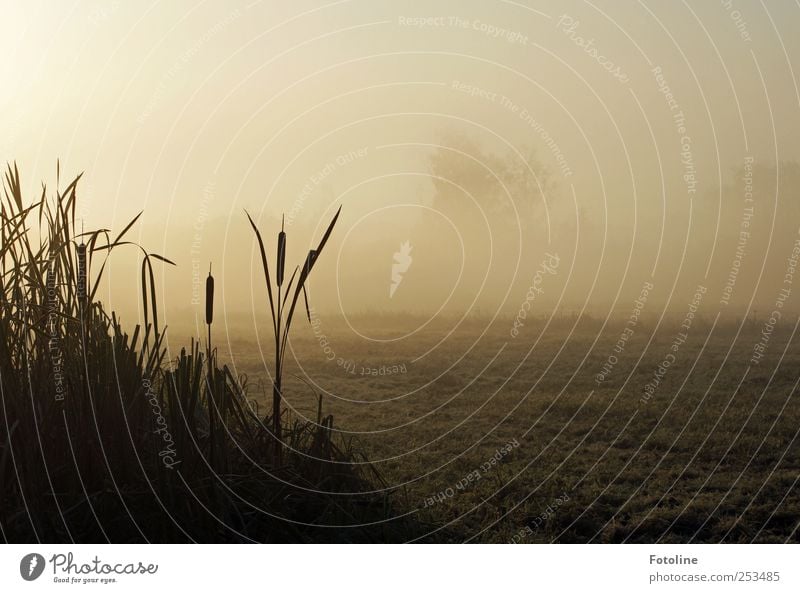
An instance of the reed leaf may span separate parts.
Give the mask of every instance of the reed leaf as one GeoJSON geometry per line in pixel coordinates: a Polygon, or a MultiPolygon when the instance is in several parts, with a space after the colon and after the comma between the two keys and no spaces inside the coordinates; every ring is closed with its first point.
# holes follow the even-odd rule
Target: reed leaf
{"type": "Polygon", "coordinates": [[[261,234],[248,212],[245,210],[247,216],[251,226],[255,233],[259,244],[262,266],[265,278],[266,287],[267,287],[270,309],[274,331],[277,335],[278,330],[275,307],[274,304],[268,263],[265,248],[261,234]]]}

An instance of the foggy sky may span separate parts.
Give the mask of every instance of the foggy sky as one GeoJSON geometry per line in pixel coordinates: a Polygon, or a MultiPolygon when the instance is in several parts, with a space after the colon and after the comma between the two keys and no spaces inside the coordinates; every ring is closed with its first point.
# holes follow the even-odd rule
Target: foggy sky
{"type": "MultiPolygon", "coordinates": [[[[286,216],[290,260],[300,264],[340,204],[342,217],[311,279],[310,294],[316,309],[334,314],[373,312],[459,315],[466,311],[514,315],[536,281],[535,311],[544,314],[557,308],[604,314],[628,311],[645,282],[653,282],[652,310],[684,311],[697,285],[708,287],[704,307],[740,315],[748,306],[768,310],[783,283],[800,224],[799,94],[794,76],[800,49],[793,27],[800,15],[797,4],[778,2],[423,2],[127,2],[90,0],[70,3],[35,2],[5,6],[2,33],[4,88],[0,97],[0,155],[19,164],[29,200],[38,195],[43,181],[54,187],[57,158],[64,178],[86,172],[78,188],[80,216],[87,226],[120,229],[141,210],[145,212],[132,238],[179,265],[158,267],[157,282],[169,324],[189,324],[202,309],[198,291],[212,261],[222,308],[233,316],[264,309],[265,289],[245,209],[259,222],[272,257],[282,214],[286,216]],[[399,285],[391,292],[393,265],[405,242],[410,246],[399,285]],[[541,264],[554,255],[560,263],[541,275],[541,264]]],[[[99,297],[131,320],[140,318],[137,252],[115,254],[99,297]]]]}

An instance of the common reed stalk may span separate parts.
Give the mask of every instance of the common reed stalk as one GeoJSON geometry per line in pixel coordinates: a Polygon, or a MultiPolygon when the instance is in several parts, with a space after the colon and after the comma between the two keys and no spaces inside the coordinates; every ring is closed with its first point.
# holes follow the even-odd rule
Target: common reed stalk
{"type": "Polygon", "coordinates": [[[297,266],[284,290],[284,277],[287,239],[283,224],[278,236],[276,270],[276,285],[275,300],[264,243],[261,234],[249,213],[245,212],[258,241],[271,315],[275,342],[275,370],[273,378],[272,430],[275,441],[274,453],[276,461],[280,462],[283,442],[281,420],[282,376],[286,345],[296,305],[302,292],[308,318],[310,323],[310,310],[308,304],[306,285],[309,276],[333,229],[341,211],[340,205],[326,230],[317,248],[309,251],[301,268],[297,266]]]}

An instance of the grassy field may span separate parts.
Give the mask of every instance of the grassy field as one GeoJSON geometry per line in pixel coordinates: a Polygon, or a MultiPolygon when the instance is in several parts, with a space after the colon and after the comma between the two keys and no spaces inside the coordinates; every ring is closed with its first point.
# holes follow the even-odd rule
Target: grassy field
{"type": "MultiPolygon", "coordinates": [[[[401,509],[432,525],[430,537],[452,541],[519,542],[769,542],[798,541],[800,450],[796,435],[800,426],[797,386],[800,364],[793,318],[777,329],[761,362],[754,366],[747,365],[761,330],[760,323],[715,323],[711,317],[697,320],[649,398],[644,391],[681,329],[675,320],[643,320],[599,385],[595,379],[613,351],[623,325],[612,323],[602,329],[599,320],[560,319],[546,328],[543,320],[526,327],[515,340],[509,336],[510,322],[498,321],[489,326],[475,318],[457,328],[441,320],[402,340],[403,327],[416,327],[414,321],[361,318],[353,326],[367,338],[357,336],[340,319],[315,317],[313,326],[297,330],[287,362],[286,397],[294,415],[313,417],[320,392],[327,412],[333,414],[335,430],[358,443],[383,477],[401,509]]],[[[237,370],[248,374],[252,383],[265,375],[256,343],[244,339],[231,342],[228,354],[237,370]]]]}

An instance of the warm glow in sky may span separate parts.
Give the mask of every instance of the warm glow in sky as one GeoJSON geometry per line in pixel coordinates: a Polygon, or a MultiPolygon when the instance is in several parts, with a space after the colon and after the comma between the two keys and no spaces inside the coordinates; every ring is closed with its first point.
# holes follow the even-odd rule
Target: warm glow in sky
{"type": "MultiPolygon", "coordinates": [[[[404,1],[346,0],[331,2],[134,2],[90,0],[74,2],[24,2],[3,7],[0,142],[3,159],[18,162],[30,200],[37,196],[42,180],[54,186],[57,158],[64,178],[82,172],[79,209],[87,226],[119,229],[144,208],[136,240],[179,263],[159,279],[167,313],[184,318],[201,309],[193,302],[193,270],[203,278],[212,260],[228,312],[248,311],[265,296],[243,208],[255,215],[271,242],[282,212],[287,214],[291,258],[299,262],[340,203],[344,213],[311,286],[319,309],[351,314],[360,311],[516,311],[546,254],[558,254],[560,265],[537,304],[541,313],[554,307],[599,312],[628,309],[644,282],[652,280],[660,307],[683,309],[698,283],[708,287],[710,304],[719,304],[735,260],[738,276],[726,310],[773,301],[799,228],[800,100],[794,74],[800,67],[800,39],[792,25],[800,15],[798,4],[771,1],[683,2],[404,1]],[[399,288],[390,296],[393,256],[407,240],[412,261],[399,288]],[[748,204],[754,206],[748,239],[735,256],[748,204]]],[[[113,267],[103,299],[135,316],[138,271],[133,250],[113,267]]]]}

